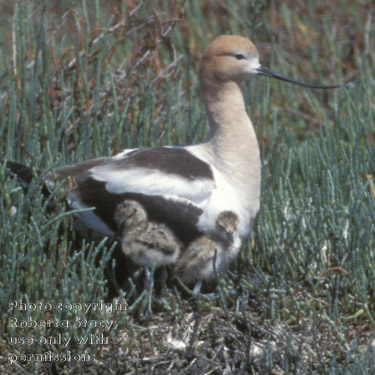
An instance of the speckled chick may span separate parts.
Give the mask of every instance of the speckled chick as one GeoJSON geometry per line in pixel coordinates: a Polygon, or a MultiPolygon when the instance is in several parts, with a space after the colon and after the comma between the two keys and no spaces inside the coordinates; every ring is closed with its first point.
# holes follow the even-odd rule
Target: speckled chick
{"type": "Polygon", "coordinates": [[[216,230],[215,235],[205,235],[192,242],[178,260],[173,270],[174,277],[178,277],[186,284],[193,284],[201,280],[211,281],[215,278],[214,267],[214,262],[216,258],[215,267],[218,273],[227,269],[238,253],[238,245],[235,244],[234,235],[238,227],[238,217],[233,211],[223,211],[218,216],[216,220],[216,230]]]}
{"type": "Polygon", "coordinates": [[[147,214],[142,205],[138,202],[134,200],[126,200],[117,206],[115,213],[115,221],[120,229],[120,236],[123,253],[128,256],[137,264],[150,268],[153,266],[157,267],[175,263],[180,253],[182,246],[170,229],[165,224],[148,221],[147,214]]]}

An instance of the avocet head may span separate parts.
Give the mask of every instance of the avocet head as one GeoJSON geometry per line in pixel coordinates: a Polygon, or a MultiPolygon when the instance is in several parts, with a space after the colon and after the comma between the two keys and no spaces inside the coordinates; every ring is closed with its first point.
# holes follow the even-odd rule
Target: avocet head
{"type": "Polygon", "coordinates": [[[216,38],[206,49],[202,57],[200,69],[200,73],[201,79],[208,80],[212,80],[221,82],[226,81],[236,81],[241,82],[257,74],[260,67],[259,59],[257,50],[251,41],[243,37],[234,35],[223,35],[216,38]]]}
{"type": "Polygon", "coordinates": [[[344,86],[351,86],[353,82],[337,85],[320,85],[310,84],[291,79],[281,75],[261,66],[257,50],[253,43],[249,40],[241,36],[233,35],[223,35],[216,38],[206,49],[202,57],[200,69],[200,78],[205,83],[210,83],[230,81],[241,82],[257,75],[261,75],[299,85],[312,88],[328,89],[329,88],[336,88],[344,86]]]}

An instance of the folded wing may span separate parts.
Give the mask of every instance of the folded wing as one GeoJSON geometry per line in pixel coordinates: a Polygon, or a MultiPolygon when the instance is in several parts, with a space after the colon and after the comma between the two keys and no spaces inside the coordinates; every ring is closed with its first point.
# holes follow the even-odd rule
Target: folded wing
{"type": "Polygon", "coordinates": [[[105,234],[113,234],[117,229],[117,225],[114,219],[116,207],[126,199],[136,200],[144,207],[150,220],[168,225],[181,241],[186,244],[198,236],[200,232],[196,225],[203,211],[201,207],[210,197],[216,186],[212,170],[208,164],[194,155],[183,147],[155,147],[157,148],[127,150],[111,158],[96,159],[73,165],[55,169],[57,179],[65,179],[69,202],[75,208],[95,207],[94,211],[85,212],[79,215],[87,226],[105,234]]]}

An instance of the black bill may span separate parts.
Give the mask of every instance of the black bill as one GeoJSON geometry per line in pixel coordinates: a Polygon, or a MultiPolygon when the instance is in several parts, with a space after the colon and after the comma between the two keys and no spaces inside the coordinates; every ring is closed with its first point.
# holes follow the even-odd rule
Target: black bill
{"type": "Polygon", "coordinates": [[[304,83],[299,81],[297,81],[273,72],[261,66],[257,69],[257,70],[260,75],[263,75],[268,77],[277,79],[291,83],[298,85],[312,88],[323,89],[330,89],[342,87],[349,87],[353,85],[353,82],[349,82],[344,84],[334,85],[320,85],[304,83]]]}

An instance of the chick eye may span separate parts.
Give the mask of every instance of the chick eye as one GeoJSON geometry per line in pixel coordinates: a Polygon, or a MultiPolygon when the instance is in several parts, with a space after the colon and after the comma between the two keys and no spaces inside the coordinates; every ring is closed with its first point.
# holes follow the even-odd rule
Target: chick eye
{"type": "Polygon", "coordinates": [[[237,60],[241,60],[245,59],[245,56],[241,53],[237,53],[234,55],[237,60]]]}

